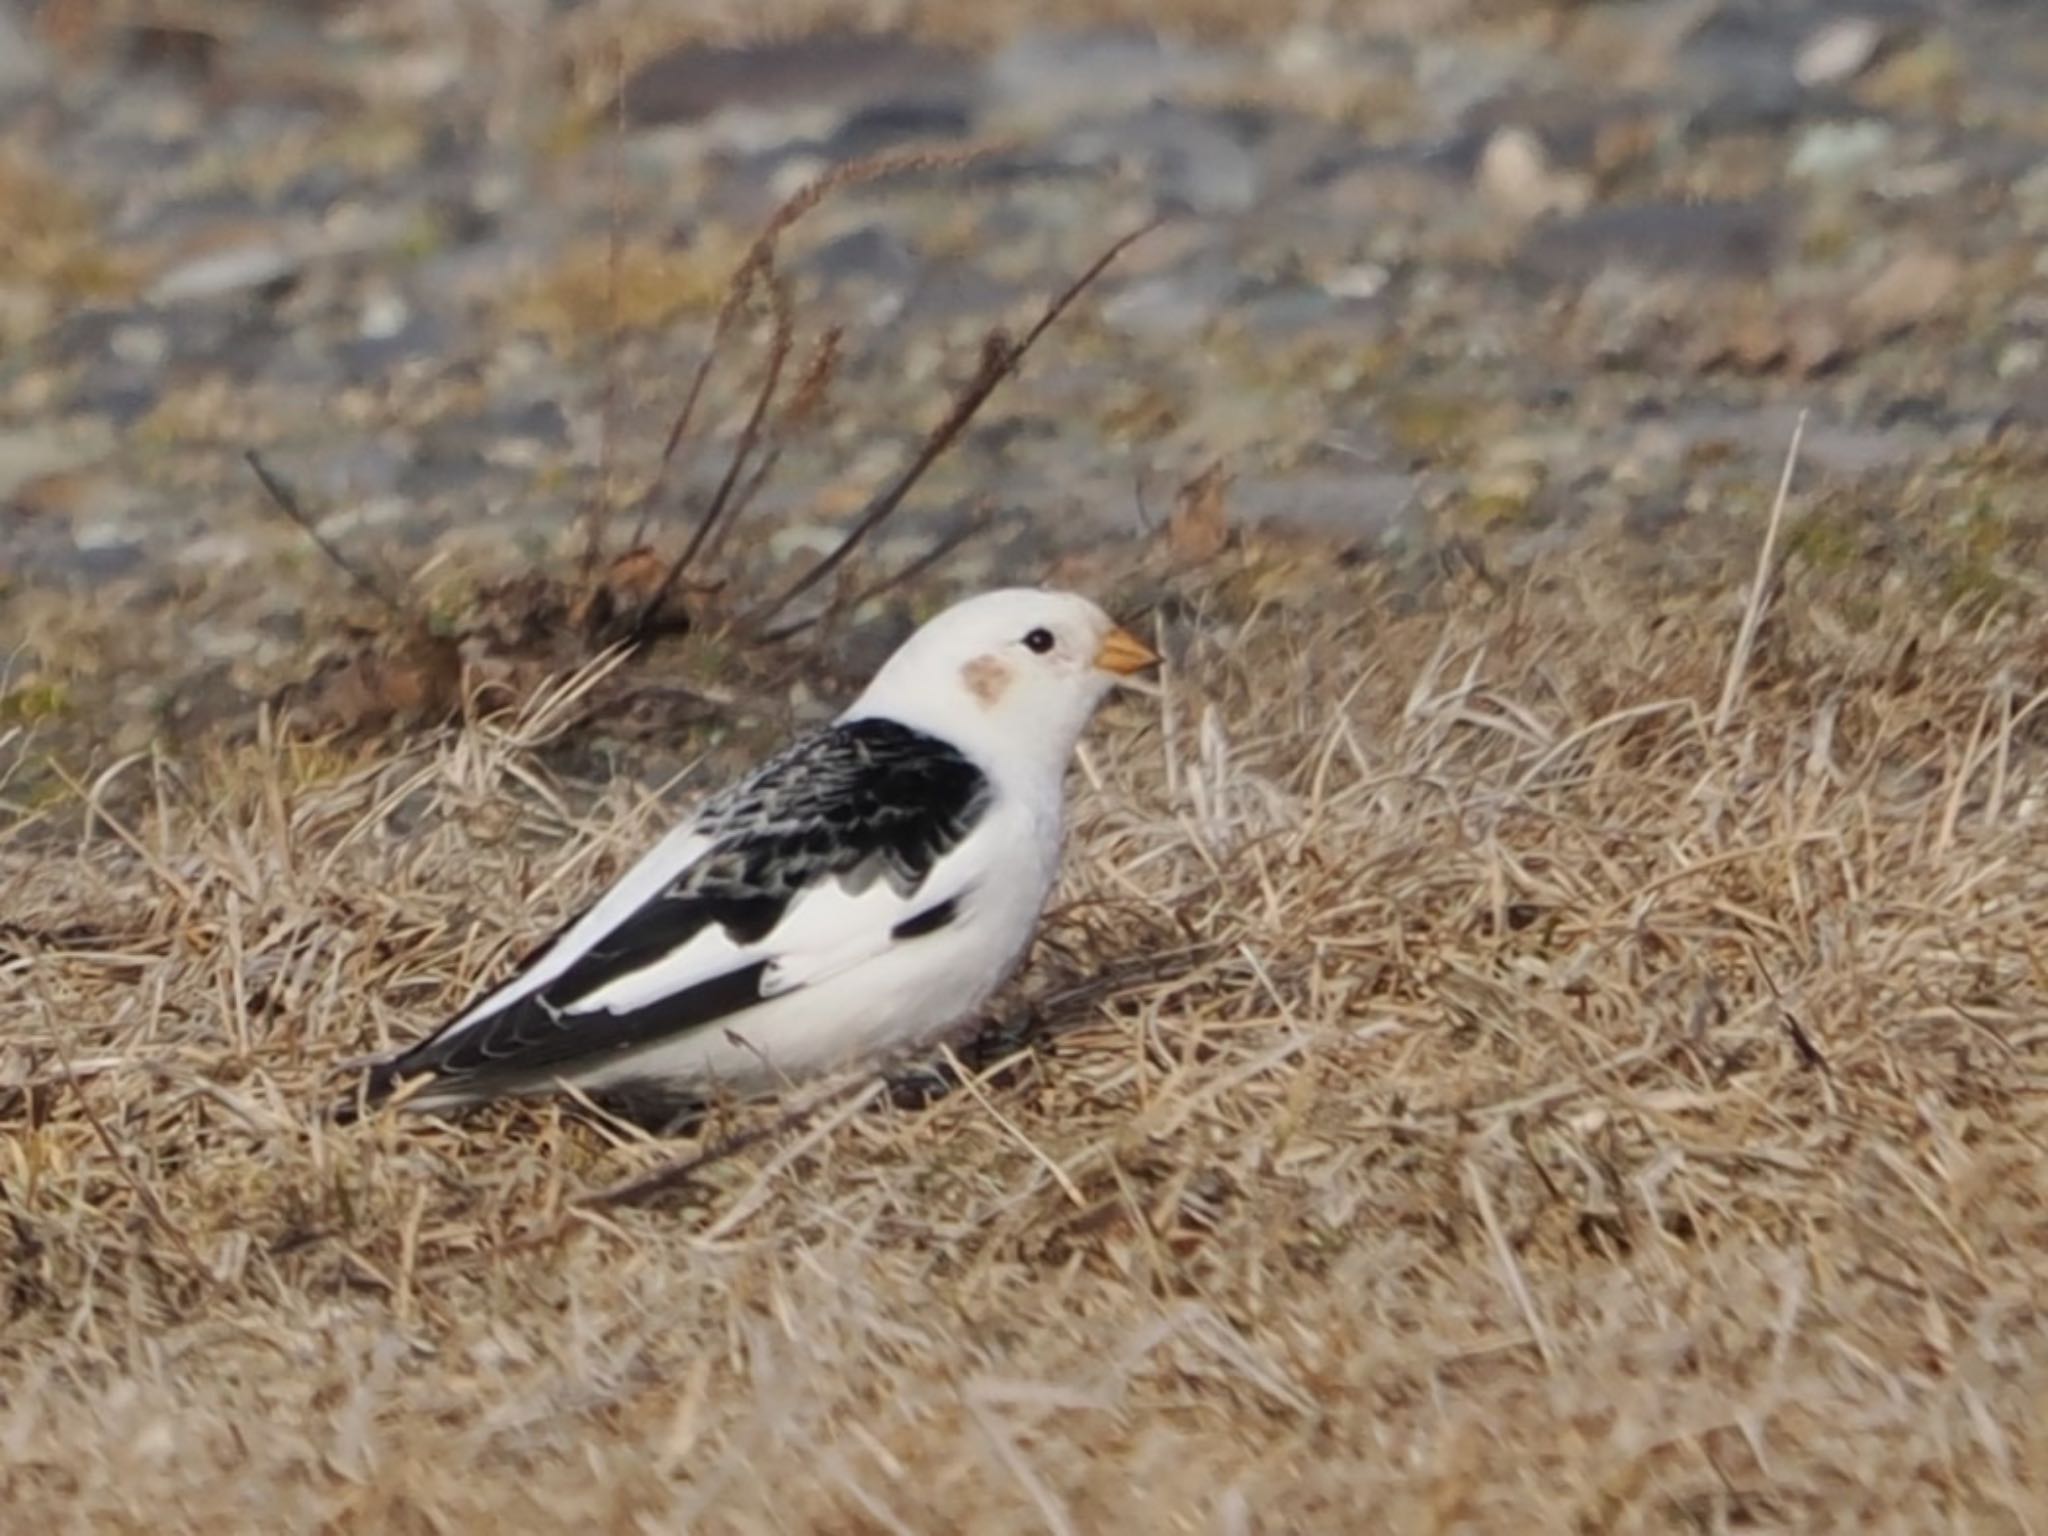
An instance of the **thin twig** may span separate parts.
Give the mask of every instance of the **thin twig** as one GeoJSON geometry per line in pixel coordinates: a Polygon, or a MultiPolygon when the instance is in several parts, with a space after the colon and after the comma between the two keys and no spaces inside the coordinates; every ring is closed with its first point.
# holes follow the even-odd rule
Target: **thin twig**
{"type": "Polygon", "coordinates": [[[761,641],[769,644],[780,643],[824,622],[837,613],[855,611],[893,590],[915,580],[993,525],[998,515],[996,509],[985,506],[976,511],[967,522],[937,542],[930,550],[840,602],[835,603],[820,613],[794,620],[762,634],[761,641]]]}
{"type": "Polygon", "coordinates": [[[210,1294],[218,1289],[219,1279],[199,1254],[188,1233],[174,1221],[152,1187],[135,1171],[87,1092],[87,1076],[74,1062],[61,1035],[51,1040],[64,1080],[89,1127],[111,1161],[120,1179],[131,1189],[150,1224],[167,1237],[210,1294]]]}
{"type": "Polygon", "coordinates": [[[313,519],[307,514],[292,487],[269,469],[257,450],[245,450],[244,459],[276,507],[305,534],[314,545],[363,592],[375,599],[399,619],[409,621],[412,617],[403,601],[366,568],[357,564],[319,531],[313,519]]]}
{"type": "Polygon", "coordinates": [[[1802,408],[1797,419],[1770,514],[1750,594],[1724,682],[1724,686],[1711,728],[1716,737],[1725,731],[1740,697],[1748,664],[1760,624],[1770,579],[1778,536],[1807,421],[1807,411],[1802,408]]]}
{"type": "Polygon", "coordinates": [[[818,337],[795,384],[769,432],[759,463],[704,542],[699,557],[707,565],[715,561],[730,531],[743,518],[779,464],[787,442],[822,414],[829,385],[839,365],[843,330],[837,325],[827,327],[818,337]]]}
{"type": "Polygon", "coordinates": [[[791,351],[793,327],[787,283],[771,270],[768,277],[773,329],[762,382],[722,479],[710,499],[691,539],[671,562],[657,586],[637,612],[628,632],[635,641],[644,640],[672,591],[728,510],[735,486],[752,457],[791,351]]]}
{"type": "Polygon", "coordinates": [[[1154,220],[1118,238],[1051,302],[1020,340],[1013,342],[999,329],[984,338],[982,355],[975,373],[955,398],[947,414],[931,432],[908,467],[871,500],[840,542],[779,594],[743,615],[735,627],[744,630],[758,630],[837,569],[898,507],[931,466],[967,426],[997,387],[1014,372],[1031,348],[1113,261],[1138,239],[1155,229],[1160,221],[1154,220]]]}
{"type": "Polygon", "coordinates": [[[615,472],[623,326],[622,292],[625,134],[624,50],[615,40],[607,53],[611,69],[615,119],[608,169],[608,214],[606,259],[607,315],[606,355],[602,381],[596,499],[586,519],[586,536],[581,562],[581,581],[586,590],[592,584],[601,561],[613,507],[613,477],[615,472]]]}
{"type": "Polygon", "coordinates": [[[939,152],[921,151],[877,156],[844,164],[799,189],[770,215],[729,280],[704,351],[664,443],[653,480],[641,498],[631,547],[642,545],[710,376],[734,323],[759,283],[773,278],[775,253],[782,234],[837,189],[899,174],[960,168],[1008,146],[986,145],[958,151],[939,152]]]}
{"type": "Polygon", "coordinates": [[[656,1196],[682,1186],[703,1171],[807,1123],[829,1099],[799,1106],[761,1125],[736,1132],[684,1158],[672,1160],[649,1171],[614,1184],[574,1202],[576,1211],[598,1211],[641,1204],[656,1196]]]}
{"type": "Polygon", "coordinates": [[[1546,1370],[1554,1370],[1558,1361],[1548,1325],[1501,1225],[1483,1174],[1468,1157],[1463,1167],[1464,1181],[1490,1247],[1502,1282],[1523,1318],[1546,1370]]]}
{"type": "Polygon", "coordinates": [[[680,447],[685,438],[741,300],[750,295],[759,274],[750,257],[730,278],[726,299],[714,321],[712,333],[665,440],[653,479],[638,501],[638,514],[629,547],[639,548],[646,540],[653,512],[660,503],[680,447]]]}

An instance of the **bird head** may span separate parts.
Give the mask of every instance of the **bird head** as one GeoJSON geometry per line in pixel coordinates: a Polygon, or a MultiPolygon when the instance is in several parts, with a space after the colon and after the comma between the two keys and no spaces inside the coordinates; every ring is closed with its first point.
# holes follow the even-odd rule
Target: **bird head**
{"type": "Polygon", "coordinates": [[[1092,714],[1110,688],[1159,662],[1158,656],[1087,598],[1065,592],[1014,587],[965,599],[931,619],[897,649],[844,718],[887,717],[947,740],[992,768],[1005,759],[1062,767],[1092,714]]]}

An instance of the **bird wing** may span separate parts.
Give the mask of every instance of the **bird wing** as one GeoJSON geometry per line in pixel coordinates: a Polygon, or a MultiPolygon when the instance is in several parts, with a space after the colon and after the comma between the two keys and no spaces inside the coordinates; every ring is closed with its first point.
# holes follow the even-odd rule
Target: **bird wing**
{"type": "Polygon", "coordinates": [[[624,1053],[732,1018],[757,1002],[828,980],[901,942],[934,931],[956,917],[969,872],[955,855],[985,816],[993,795],[987,776],[956,747],[885,719],[842,722],[806,738],[712,801],[640,861],[524,969],[420,1044],[378,1068],[370,1090],[380,1096],[402,1077],[430,1071],[468,1096],[481,1097],[546,1080],[579,1062],[624,1053]]]}

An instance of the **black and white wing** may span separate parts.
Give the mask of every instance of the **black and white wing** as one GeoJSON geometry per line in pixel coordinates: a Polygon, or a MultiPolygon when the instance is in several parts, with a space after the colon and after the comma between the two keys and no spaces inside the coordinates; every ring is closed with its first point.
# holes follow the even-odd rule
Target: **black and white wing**
{"type": "Polygon", "coordinates": [[[983,771],[949,744],[889,720],[842,722],[799,742],[705,805],[696,818],[665,839],[508,981],[423,1042],[372,1069],[369,1096],[381,1099],[403,1078],[433,1072],[432,1098],[477,1099],[539,1085],[690,1031],[730,1021],[758,1002],[822,982],[889,947],[947,926],[965,893],[960,871],[940,871],[989,810],[993,791],[983,771]]]}

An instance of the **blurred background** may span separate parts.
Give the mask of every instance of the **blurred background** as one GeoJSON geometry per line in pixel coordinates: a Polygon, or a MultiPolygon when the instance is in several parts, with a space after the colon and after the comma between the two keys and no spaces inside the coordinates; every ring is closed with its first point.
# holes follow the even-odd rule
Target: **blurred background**
{"type": "MultiPolygon", "coordinates": [[[[782,251],[806,337],[844,325],[840,379],[815,431],[787,445],[744,541],[765,569],[810,557],[917,446],[993,324],[1023,324],[1121,229],[1170,216],[1105,275],[875,542],[878,564],[916,561],[980,511],[995,518],[931,577],[951,586],[1089,573],[1173,529],[1192,560],[1233,531],[1424,573],[1450,548],[1493,569],[1595,545],[1676,581],[1703,562],[1749,561],[1796,416],[1809,409],[1793,553],[1838,566],[1924,564],[1956,600],[2039,586],[2048,387],[2048,37],[2037,0],[1731,0],[1037,3],[1003,0],[861,5],[504,0],[11,0],[0,21],[0,720],[115,749],[236,720],[315,659],[362,596],[261,493],[242,459],[253,448],[296,488],[319,532],[457,630],[484,584],[573,561],[580,512],[645,484],[734,264],[776,204],[817,175],[889,150],[993,148],[968,165],[841,191],[793,229],[782,251]],[[1212,465],[1209,529],[1172,516],[1212,465]]],[[[699,423],[714,440],[737,430],[747,391],[726,380],[699,423]]]]}

